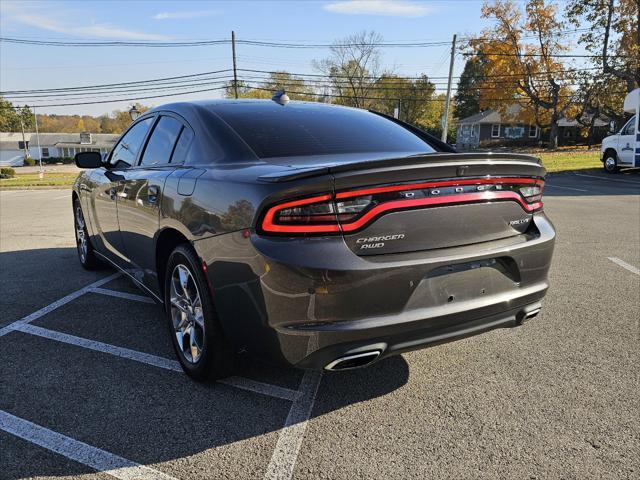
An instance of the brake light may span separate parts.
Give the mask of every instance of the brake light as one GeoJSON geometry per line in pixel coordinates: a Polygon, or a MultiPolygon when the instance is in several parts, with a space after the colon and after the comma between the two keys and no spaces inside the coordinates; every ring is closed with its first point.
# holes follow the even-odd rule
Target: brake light
{"type": "Polygon", "coordinates": [[[530,178],[504,178],[486,177],[478,179],[462,179],[386,186],[340,192],[334,195],[326,194],[278,204],[269,208],[265,214],[261,223],[261,230],[266,233],[299,234],[336,234],[342,232],[353,232],[366,226],[379,216],[392,211],[467,203],[503,201],[517,201],[525,211],[530,213],[542,209],[543,180],[530,178]]]}

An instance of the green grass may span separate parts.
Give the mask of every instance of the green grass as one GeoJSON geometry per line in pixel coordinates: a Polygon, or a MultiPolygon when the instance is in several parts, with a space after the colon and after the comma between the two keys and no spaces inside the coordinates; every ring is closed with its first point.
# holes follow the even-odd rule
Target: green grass
{"type": "Polygon", "coordinates": [[[40,179],[38,173],[18,174],[15,177],[7,179],[0,179],[0,188],[19,188],[42,187],[71,187],[78,174],[69,172],[62,173],[58,172],[48,172],[44,174],[43,179],[40,179]]]}
{"type": "Polygon", "coordinates": [[[591,151],[542,152],[534,153],[531,155],[539,156],[548,172],[556,172],[589,169],[598,169],[602,168],[602,163],[600,160],[600,151],[598,149],[591,151]]]}

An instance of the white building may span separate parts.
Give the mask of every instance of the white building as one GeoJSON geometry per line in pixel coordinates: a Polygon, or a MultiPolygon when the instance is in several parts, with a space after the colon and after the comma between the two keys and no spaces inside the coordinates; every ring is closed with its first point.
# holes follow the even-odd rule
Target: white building
{"type": "Polygon", "coordinates": [[[120,136],[116,134],[69,133],[39,133],[40,152],[36,134],[32,132],[24,133],[24,140],[21,132],[16,133],[0,132],[0,166],[22,166],[26,150],[31,158],[39,160],[41,151],[43,161],[66,157],[74,157],[76,153],[84,151],[98,151],[102,153],[108,153],[120,136]]]}

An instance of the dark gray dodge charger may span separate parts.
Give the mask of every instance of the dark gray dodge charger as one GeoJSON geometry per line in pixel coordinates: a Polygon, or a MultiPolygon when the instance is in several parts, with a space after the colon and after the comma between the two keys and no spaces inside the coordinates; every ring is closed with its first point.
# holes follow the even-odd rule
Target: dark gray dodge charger
{"type": "Polygon", "coordinates": [[[542,195],[545,171],[537,158],[518,154],[456,153],[451,146],[410,125],[375,112],[314,103],[224,100],[170,104],[150,110],[134,122],[104,160],[97,151],[77,154],[77,166],[90,169],[79,176],[74,186],[73,199],[78,255],[85,269],[111,263],[164,306],[173,344],[184,370],[196,380],[228,376],[232,357],[245,351],[278,363],[311,369],[343,370],[368,365],[385,357],[501,327],[516,326],[538,314],[547,286],[556,232],[543,211],[542,195]]]}

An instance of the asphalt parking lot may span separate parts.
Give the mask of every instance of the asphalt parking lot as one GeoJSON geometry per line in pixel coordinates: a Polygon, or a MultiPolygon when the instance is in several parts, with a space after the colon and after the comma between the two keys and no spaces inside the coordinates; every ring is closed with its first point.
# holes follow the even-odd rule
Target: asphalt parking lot
{"type": "Polygon", "coordinates": [[[0,479],[45,478],[265,478],[300,479],[333,478],[640,478],[640,174],[636,172],[610,176],[596,172],[552,175],[548,177],[544,207],[559,231],[549,291],[540,316],[519,328],[498,331],[389,359],[365,370],[328,374],[276,369],[248,359],[240,364],[236,376],[223,383],[204,385],[191,382],[178,368],[159,308],[124,278],[111,270],[87,273],[78,264],[74,245],[70,190],[0,191],[0,479]]]}

